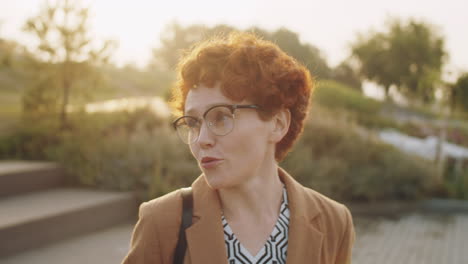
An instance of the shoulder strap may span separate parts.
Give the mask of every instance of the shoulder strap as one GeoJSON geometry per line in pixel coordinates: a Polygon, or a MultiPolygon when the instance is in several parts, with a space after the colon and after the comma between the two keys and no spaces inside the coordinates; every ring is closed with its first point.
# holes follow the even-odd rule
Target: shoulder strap
{"type": "Polygon", "coordinates": [[[182,217],[181,226],[179,232],[179,237],[174,256],[174,264],[183,264],[185,253],[187,246],[187,242],[185,233],[185,229],[189,227],[192,223],[193,207],[193,199],[192,188],[191,187],[187,188],[182,188],[181,191],[183,201],[182,204],[182,217]]]}

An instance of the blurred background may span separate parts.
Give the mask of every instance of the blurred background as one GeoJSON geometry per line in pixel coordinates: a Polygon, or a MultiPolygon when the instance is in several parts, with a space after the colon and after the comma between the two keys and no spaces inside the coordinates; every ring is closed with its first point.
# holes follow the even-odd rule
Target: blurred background
{"type": "Polygon", "coordinates": [[[119,263],[126,254],[139,203],[191,184],[200,172],[186,145],[180,142],[169,125],[173,117],[167,103],[175,76],[175,66],[184,49],[215,34],[224,34],[234,30],[249,31],[275,43],[306,66],[317,81],[311,111],[302,137],[281,165],[301,183],[347,205],[353,213],[357,234],[353,263],[468,263],[468,252],[462,247],[468,243],[468,36],[467,2],[462,0],[390,1],[344,0],[314,1],[152,1],[18,0],[0,2],[0,263],[119,263]]]}

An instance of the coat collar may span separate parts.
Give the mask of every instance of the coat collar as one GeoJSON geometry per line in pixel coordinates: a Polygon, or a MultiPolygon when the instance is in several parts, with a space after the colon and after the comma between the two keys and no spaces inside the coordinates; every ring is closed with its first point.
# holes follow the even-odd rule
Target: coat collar
{"type": "MultiPolygon", "coordinates": [[[[194,219],[192,226],[187,229],[186,233],[191,262],[192,264],[205,263],[227,263],[227,256],[224,239],[224,232],[221,219],[222,214],[221,205],[217,192],[208,185],[203,174],[192,184],[194,199],[194,207],[193,211],[194,219]]],[[[318,205],[314,199],[307,199],[308,195],[306,189],[292,178],[288,173],[281,168],[277,168],[281,180],[286,186],[291,217],[289,225],[287,263],[290,264],[297,264],[306,262],[316,263],[320,263],[320,254],[322,245],[323,235],[314,225],[314,219],[321,213],[318,205]]]]}

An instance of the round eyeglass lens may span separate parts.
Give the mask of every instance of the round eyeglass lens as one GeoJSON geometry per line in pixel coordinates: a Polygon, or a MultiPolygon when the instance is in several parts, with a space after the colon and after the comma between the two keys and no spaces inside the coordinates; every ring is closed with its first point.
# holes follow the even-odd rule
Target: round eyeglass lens
{"type": "Polygon", "coordinates": [[[193,142],[197,139],[198,135],[199,127],[198,121],[194,118],[190,117],[183,117],[177,121],[176,126],[177,131],[178,135],[183,142],[187,144],[189,144],[193,142]]]}
{"type": "Polygon", "coordinates": [[[229,133],[233,130],[234,126],[234,120],[233,115],[230,108],[223,106],[219,106],[213,108],[206,113],[205,120],[210,130],[215,134],[221,136],[225,135],[229,133]]]}

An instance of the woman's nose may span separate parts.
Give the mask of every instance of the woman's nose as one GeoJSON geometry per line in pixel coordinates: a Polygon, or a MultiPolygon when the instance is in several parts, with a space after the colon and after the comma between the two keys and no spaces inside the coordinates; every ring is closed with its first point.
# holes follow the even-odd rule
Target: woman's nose
{"type": "Polygon", "coordinates": [[[216,137],[210,130],[208,126],[210,125],[206,122],[203,122],[200,128],[198,137],[197,142],[200,146],[201,148],[205,148],[213,146],[215,142],[215,137],[216,137]]]}

